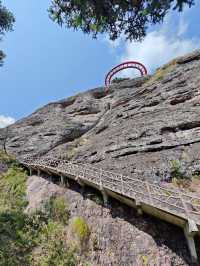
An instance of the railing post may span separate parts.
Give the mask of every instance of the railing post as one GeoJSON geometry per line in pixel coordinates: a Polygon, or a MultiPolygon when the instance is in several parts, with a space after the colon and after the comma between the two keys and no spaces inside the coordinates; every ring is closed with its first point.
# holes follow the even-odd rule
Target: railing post
{"type": "Polygon", "coordinates": [[[145,184],[148,192],[150,203],[152,206],[153,204],[153,200],[151,192],[149,183],[146,181],[145,180],[145,184]]]}
{"type": "Polygon", "coordinates": [[[180,200],[182,204],[185,211],[186,215],[188,219],[192,219],[191,215],[192,216],[192,214],[190,214],[190,210],[189,212],[187,205],[184,200],[181,194],[180,190],[178,190],[180,200]]]}

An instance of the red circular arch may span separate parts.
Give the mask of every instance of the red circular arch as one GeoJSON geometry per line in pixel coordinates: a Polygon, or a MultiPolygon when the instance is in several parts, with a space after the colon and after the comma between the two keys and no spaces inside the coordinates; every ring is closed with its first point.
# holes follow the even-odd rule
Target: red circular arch
{"type": "Polygon", "coordinates": [[[135,61],[128,61],[123,63],[122,63],[113,68],[111,71],[110,70],[106,76],[105,81],[105,85],[107,88],[110,84],[113,76],[117,73],[125,69],[132,68],[134,68],[140,71],[142,77],[143,76],[147,74],[147,70],[145,66],[139,62],[135,61]]]}

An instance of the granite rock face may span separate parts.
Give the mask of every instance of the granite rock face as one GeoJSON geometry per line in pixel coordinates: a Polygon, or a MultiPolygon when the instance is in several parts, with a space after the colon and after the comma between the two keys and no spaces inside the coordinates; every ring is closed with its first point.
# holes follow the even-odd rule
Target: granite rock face
{"type": "MultiPolygon", "coordinates": [[[[51,155],[79,162],[91,164],[105,169],[130,175],[135,175],[155,183],[170,175],[170,162],[177,160],[181,161],[182,168],[187,174],[200,173],[200,49],[186,56],[176,59],[159,69],[154,75],[125,81],[111,85],[107,91],[103,87],[91,90],[63,100],[46,105],[27,117],[4,129],[0,129],[0,149],[5,149],[19,158],[30,155],[51,155]]],[[[134,210],[115,201],[110,198],[108,208],[104,208],[99,202],[100,195],[86,187],[86,191],[82,195],[80,185],[71,181],[70,188],[63,188],[43,178],[34,176],[27,179],[27,197],[29,201],[27,212],[33,211],[52,195],[62,195],[66,197],[70,207],[71,217],[82,216],[87,220],[91,229],[91,240],[88,258],[92,265],[178,265],[192,265],[184,236],[182,230],[161,221],[155,220],[149,216],[138,217],[134,210]]],[[[200,249],[197,242],[197,248],[198,254],[200,249]]],[[[5,170],[0,164],[0,170],[5,170]]]]}
{"type": "MultiPolygon", "coordinates": [[[[176,59],[159,69],[154,75],[125,81],[118,84],[113,84],[107,91],[103,88],[94,89],[58,102],[51,103],[38,110],[31,115],[15,123],[8,128],[6,144],[6,149],[20,157],[28,155],[40,155],[51,154],[71,160],[92,164],[102,168],[130,175],[135,174],[155,182],[164,177],[168,176],[170,161],[178,159],[181,163],[184,171],[191,173],[200,172],[200,53],[200,49],[188,55],[176,59]]],[[[5,139],[5,129],[0,129],[0,147],[5,139]]]]}
{"type": "MultiPolygon", "coordinates": [[[[173,266],[190,266],[194,265],[191,261],[185,238],[182,230],[164,222],[156,220],[150,217],[144,216],[138,216],[134,210],[116,201],[109,200],[109,206],[106,208],[99,204],[102,200],[101,195],[98,195],[95,191],[90,188],[86,188],[83,194],[81,188],[78,184],[72,182],[68,183],[69,188],[64,188],[50,182],[42,177],[30,176],[27,181],[27,197],[29,201],[26,212],[30,213],[36,209],[43,206],[44,202],[52,196],[60,196],[66,199],[69,207],[70,215],[70,220],[77,216],[84,217],[88,224],[91,232],[85,255],[85,261],[92,265],[99,266],[105,265],[106,266],[142,266],[146,265],[173,266]]],[[[199,243],[197,243],[197,249],[199,252],[199,243]]]]}

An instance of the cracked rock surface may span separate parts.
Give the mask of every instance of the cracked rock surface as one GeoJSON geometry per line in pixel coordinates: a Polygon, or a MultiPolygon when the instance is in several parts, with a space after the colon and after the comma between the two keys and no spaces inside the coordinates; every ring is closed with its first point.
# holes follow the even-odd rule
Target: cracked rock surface
{"type": "MultiPolygon", "coordinates": [[[[137,216],[136,211],[118,202],[110,200],[107,209],[97,202],[102,201],[101,196],[95,193],[97,192],[87,187],[81,195],[81,188],[75,183],[70,183],[68,188],[64,188],[52,183],[42,177],[32,176],[27,179],[27,197],[29,201],[27,208],[27,212],[31,212],[40,207],[44,201],[53,196],[59,195],[67,199],[72,220],[76,216],[80,216],[85,218],[89,226],[91,233],[85,260],[95,266],[142,266],[146,265],[155,266],[190,266],[194,265],[191,261],[185,238],[182,230],[164,222],[156,220],[147,216],[137,216]]],[[[199,252],[199,243],[197,243],[197,249],[199,252]]]]}
{"type": "MultiPolygon", "coordinates": [[[[184,168],[191,173],[200,171],[200,78],[199,74],[200,68],[200,49],[190,54],[175,60],[159,69],[155,75],[134,79],[111,85],[107,92],[102,88],[97,88],[57,102],[51,103],[38,110],[31,115],[15,123],[8,128],[6,146],[8,151],[18,156],[51,154],[55,156],[90,164],[110,170],[130,175],[135,173],[142,178],[156,182],[168,174],[170,161],[175,160],[180,160],[184,168]]],[[[6,129],[0,129],[0,145],[2,145],[6,129]]]]}
{"type": "MultiPolygon", "coordinates": [[[[15,154],[18,158],[29,155],[51,155],[78,162],[91,164],[104,169],[129,175],[136,175],[151,182],[158,182],[164,177],[168,176],[170,171],[169,165],[172,160],[180,160],[183,170],[191,174],[200,172],[200,49],[190,54],[172,61],[157,71],[155,75],[134,79],[111,85],[108,91],[103,88],[97,88],[57,102],[50,103],[5,129],[0,129],[0,150],[5,146],[9,153],[15,154]]],[[[108,209],[103,207],[90,198],[92,193],[95,199],[96,194],[86,190],[85,195],[81,195],[77,184],[72,184],[76,188],[64,189],[39,177],[29,177],[27,184],[27,196],[29,200],[28,212],[39,207],[40,203],[53,195],[64,195],[68,200],[72,217],[77,215],[85,217],[92,231],[89,258],[93,265],[118,265],[122,266],[143,265],[192,265],[186,242],[182,230],[161,221],[156,220],[150,217],[138,217],[132,209],[117,202],[110,200],[108,209]]],[[[199,243],[197,243],[197,252],[199,253],[199,243]]],[[[5,169],[0,164],[0,171],[5,169]]]]}

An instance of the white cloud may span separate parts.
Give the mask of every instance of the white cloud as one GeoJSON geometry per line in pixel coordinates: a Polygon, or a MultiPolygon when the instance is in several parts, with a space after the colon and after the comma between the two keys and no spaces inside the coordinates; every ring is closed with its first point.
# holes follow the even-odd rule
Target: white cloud
{"type": "Polygon", "coordinates": [[[107,34],[103,40],[104,41],[109,44],[110,47],[114,49],[115,48],[119,47],[124,38],[122,37],[120,37],[114,41],[110,40],[109,36],[107,34]]]}
{"type": "Polygon", "coordinates": [[[189,25],[189,23],[183,18],[185,17],[181,17],[179,21],[179,23],[177,35],[180,37],[187,32],[189,25]]]}
{"type": "MultiPolygon", "coordinates": [[[[126,42],[124,46],[124,50],[119,58],[119,61],[124,62],[122,61],[134,60],[138,61],[144,64],[147,68],[149,73],[154,72],[156,68],[158,68],[172,59],[185,54],[195,49],[200,48],[200,39],[195,38],[191,38],[185,37],[188,29],[188,22],[185,15],[183,14],[176,23],[172,17],[173,16],[168,16],[163,25],[157,30],[149,32],[145,38],[142,42],[126,42]]],[[[133,77],[136,73],[138,76],[138,72],[133,70],[126,70],[119,74],[125,77],[132,75],[133,77]]],[[[119,44],[118,42],[111,45],[112,49],[115,49],[119,44]]]]}
{"type": "Polygon", "coordinates": [[[9,125],[14,123],[15,121],[15,119],[14,118],[2,115],[0,115],[0,128],[3,128],[9,125]]]}
{"type": "Polygon", "coordinates": [[[175,37],[168,38],[166,35],[159,31],[155,31],[148,34],[145,39],[142,43],[128,43],[125,49],[125,53],[122,57],[122,61],[130,60],[132,59],[137,60],[143,63],[147,68],[151,73],[158,67],[172,59],[178,56],[180,56],[197,48],[200,46],[200,41],[185,39],[173,38],[175,37]]]}

